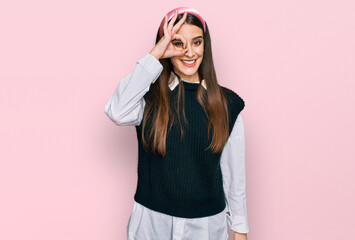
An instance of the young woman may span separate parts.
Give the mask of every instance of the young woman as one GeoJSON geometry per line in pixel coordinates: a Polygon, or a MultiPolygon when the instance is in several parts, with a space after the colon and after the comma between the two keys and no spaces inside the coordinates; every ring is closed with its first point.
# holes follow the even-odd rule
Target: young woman
{"type": "Polygon", "coordinates": [[[133,208],[127,227],[127,240],[190,240],[194,239],[209,240],[228,240],[227,223],[234,232],[234,239],[243,240],[249,230],[246,203],[246,193],[244,128],[241,112],[244,107],[244,100],[233,91],[218,84],[212,58],[211,42],[207,24],[198,12],[191,8],[182,7],[171,10],[163,19],[157,33],[156,44],[152,50],[138,61],[134,70],[123,78],[105,107],[105,112],[110,119],[118,125],[125,126],[130,125],[136,128],[139,149],[138,156],[138,179],[133,208]]]}

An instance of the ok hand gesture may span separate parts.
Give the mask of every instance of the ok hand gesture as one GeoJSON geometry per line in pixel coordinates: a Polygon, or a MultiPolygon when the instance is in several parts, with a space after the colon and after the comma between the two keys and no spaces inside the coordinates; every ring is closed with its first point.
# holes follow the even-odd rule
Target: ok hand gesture
{"type": "Polygon", "coordinates": [[[175,56],[180,56],[184,55],[187,50],[186,47],[186,40],[180,35],[176,34],[176,32],[180,29],[186,18],[187,14],[185,11],[183,16],[180,20],[175,26],[173,25],[178,15],[177,9],[176,11],[168,26],[168,19],[166,14],[165,17],[165,22],[163,28],[164,29],[164,33],[162,37],[159,41],[149,53],[158,59],[163,58],[169,58],[175,56]],[[174,39],[179,39],[183,44],[183,48],[179,50],[174,47],[172,43],[174,39]]]}

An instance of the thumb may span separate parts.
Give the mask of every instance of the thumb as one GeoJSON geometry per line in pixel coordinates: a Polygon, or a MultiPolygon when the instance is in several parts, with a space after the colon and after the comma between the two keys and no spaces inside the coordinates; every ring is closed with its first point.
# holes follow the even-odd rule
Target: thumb
{"type": "Polygon", "coordinates": [[[178,56],[182,56],[185,55],[186,51],[187,53],[187,49],[183,49],[179,51],[178,52],[178,56]]]}

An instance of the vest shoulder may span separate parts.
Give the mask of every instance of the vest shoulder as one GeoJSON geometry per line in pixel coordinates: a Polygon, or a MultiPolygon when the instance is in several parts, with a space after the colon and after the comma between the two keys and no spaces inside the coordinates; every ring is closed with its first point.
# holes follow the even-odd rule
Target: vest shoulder
{"type": "Polygon", "coordinates": [[[224,92],[227,99],[228,103],[232,108],[240,110],[239,111],[239,112],[244,109],[245,105],[243,98],[242,98],[234,91],[226,87],[222,86],[220,86],[223,91],[224,92]]]}

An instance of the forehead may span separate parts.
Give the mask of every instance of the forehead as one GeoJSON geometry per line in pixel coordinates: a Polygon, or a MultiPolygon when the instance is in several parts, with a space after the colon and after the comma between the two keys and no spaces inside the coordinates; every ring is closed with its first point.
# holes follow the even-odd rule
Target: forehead
{"type": "Polygon", "coordinates": [[[186,39],[191,39],[198,36],[203,36],[203,32],[202,29],[194,25],[190,24],[184,23],[180,28],[177,34],[181,35],[186,39]]]}

